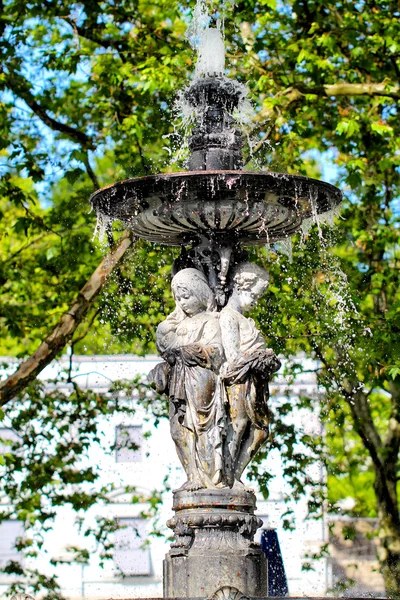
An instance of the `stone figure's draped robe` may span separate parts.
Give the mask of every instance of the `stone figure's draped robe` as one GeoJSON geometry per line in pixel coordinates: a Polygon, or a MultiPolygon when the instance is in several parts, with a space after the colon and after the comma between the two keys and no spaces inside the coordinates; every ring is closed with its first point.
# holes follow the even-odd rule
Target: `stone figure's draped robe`
{"type": "Polygon", "coordinates": [[[215,485],[221,481],[223,476],[223,459],[222,446],[225,423],[225,412],[223,404],[223,387],[217,374],[221,361],[222,347],[217,313],[203,312],[191,317],[187,317],[176,325],[175,331],[168,336],[170,344],[161,354],[171,366],[169,377],[169,397],[178,413],[178,419],[182,426],[193,432],[196,438],[195,449],[196,474],[206,487],[215,485]]]}
{"type": "Polygon", "coordinates": [[[272,371],[268,372],[265,358],[267,352],[272,352],[267,349],[265,341],[261,333],[257,328],[253,319],[247,317],[227,306],[221,312],[228,312],[238,325],[240,340],[240,346],[238,350],[238,356],[234,363],[225,363],[221,374],[228,385],[227,390],[228,396],[235,394],[245,406],[247,414],[250,420],[257,428],[268,431],[269,425],[269,414],[267,402],[269,397],[268,378],[272,371]]]}

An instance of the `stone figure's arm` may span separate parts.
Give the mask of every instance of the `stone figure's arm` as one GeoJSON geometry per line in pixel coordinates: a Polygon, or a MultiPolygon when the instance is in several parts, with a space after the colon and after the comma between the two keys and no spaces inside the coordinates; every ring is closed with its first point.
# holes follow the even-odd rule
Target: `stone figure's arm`
{"type": "Polygon", "coordinates": [[[232,312],[226,312],[222,311],[220,314],[220,319],[221,337],[223,349],[228,362],[231,363],[238,359],[241,355],[240,348],[240,332],[238,320],[232,312]]]}
{"type": "Polygon", "coordinates": [[[219,319],[214,315],[207,317],[205,314],[203,319],[197,323],[196,336],[196,341],[189,341],[192,336],[189,336],[186,341],[185,338],[181,339],[179,352],[181,357],[188,366],[198,365],[208,369],[219,369],[223,352],[220,336],[220,332],[219,319]]]}
{"type": "Polygon", "coordinates": [[[162,322],[161,322],[157,328],[156,335],[156,346],[161,355],[167,350],[167,349],[177,347],[177,339],[176,330],[178,323],[175,315],[176,311],[174,311],[162,322]]]}

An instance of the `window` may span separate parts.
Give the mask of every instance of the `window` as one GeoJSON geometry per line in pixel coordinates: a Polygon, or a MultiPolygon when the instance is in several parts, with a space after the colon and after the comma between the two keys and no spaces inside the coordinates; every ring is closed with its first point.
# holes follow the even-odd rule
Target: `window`
{"type": "Polygon", "coordinates": [[[2,568],[11,560],[20,562],[21,557],[15,546],[17,538],[23,535],[23,525],[21,521],[13,520],[7,520],[0,523],[0,568],[2,568]]]}
{"type": "Polygon", "coordinates": [[[0,427],[0,455],[7,454],[13,452],[11,443],[21,440],[13,429],[4,427],[0,427]]]}
{"type": "Polygon", "coordinates": [[[127,426],[121,425],[116,428],[116,462],[139,462],[143,460],[142,455],[143,435],[142,426],[127,426]]]}
{"type": "Polygon", "coordinates": [[[117,521],[118,528],[115,533],[114,561],[116,566],[125,576],[151,575],[150,550],[142,546],[146,539],[145,519],[141,518],[119,518],[117,521]]]}

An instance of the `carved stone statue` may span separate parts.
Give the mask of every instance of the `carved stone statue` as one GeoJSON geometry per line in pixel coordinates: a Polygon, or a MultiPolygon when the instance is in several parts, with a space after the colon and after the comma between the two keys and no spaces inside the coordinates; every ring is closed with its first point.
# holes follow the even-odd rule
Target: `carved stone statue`
{"type": "Polygon", "coordinates": [[[245,468],[267,438],[269,427],[269,418],[268,403],[269,393],[268,384],[271,374],[278,370],[281,364],[272,350],[267,348],[265,340],[257,328],[253,319],[245,317],[243,313],[252,308],[265,290],[268,284],[269,277],[267,272],[253,263],[245,262],[235,267],[230,281],[231,293],[227,304],[220,313],[221,337],[225,360],[221,370],[221,376],[225,383],[229,416],[228,420],[227,451],[230,459],[225,462],[232,465],[232,470],[227,474],[230,487],[237,484],[245,468]]]}
{"type": "Polygon", "coordinates": [[[227,304],[220,313],[216,312],[215,292],[210,287],[204,273],[194,268],[181,269],[172,279],[172,288],[177,307],[157,328],[157,347],[165,362],[158,365],[151,374],[158,390],[169,394],[171,434],[188,478],[182,489],[193,491],[206,488],[243,487],[240,478],[245,468],[267,437],[269,424],[268,407],[268,382],[271,374],[280,367],[280,362],[266,344],[252,319],[246,317],[242,314],[254,305],[268,284],[268,274],[256,265],[246,262],[235,266],[230,281],[230,296],[227,304]]]}
{"type": "Polygon", "coordinates": [[[268,285],[268,275],[263,269],[249,262],[238,262],[239,253],[229,260],[230,254],[221,247],[216,259],[202,245],[191,255],[183,253],[176,265],[171,287],[177,308],[158,326],[156,340],[158,349],[165,362],[158,364],[149,375],[158,391],[169,394],[171,434],[187,476],[187,482],[178,490],[174,491],[174,516],[167,524],[174,532],[175,539],[164,563],[164,596],[169,597],[203,597],[217,585],[240,585],[252,597],[264,597],[268,594],[266,558],[253,536],[261,522],[255,515],[256,501],[254,493],[244,487],[240,480],[243,470],[266,439],[269,425],[268,400],[268,384],[271,374],[280,367],[280,362],[265,341],[253,320],[243,314],[252,307],[268,285]],[[225,305],[218,313],[218,306],[225,305]],[[216,285],[216,273],[220,280],[216,285]]]}
{"type": "Polygon", "coordinates": [[[157,348],[166,362],[156,366],[151,375],[158,390],[168,392],[170,399],[170,420],[171,434],[188,478],[182,489],[193,490],[215,486],[223,481],[223,457],[222,434],[226,427],[223,400],[223,387],[218,374],[222,359],[222,349],[220,331],[214,295],[203,273],[193,268],[187,268],[180,271],[172,278],[172,289],[177,308],[157,328],[157,348]]]}

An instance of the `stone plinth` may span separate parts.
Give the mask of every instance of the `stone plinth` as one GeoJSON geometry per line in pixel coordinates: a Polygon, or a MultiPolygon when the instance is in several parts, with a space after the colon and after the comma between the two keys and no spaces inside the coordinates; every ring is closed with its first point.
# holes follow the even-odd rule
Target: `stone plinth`
{"type": "Polygon", "coordinates": [[[174,491],[174,505],[175,516],[168,522],[168,526],[174,531],[175,539],[164,561],[164,597],[208,597],[224,586],[236,587],[243,594],[250,597],[264,597],[268,596],[267,560],[259,545],[254,542],[254,534],[262,523],[254,514],[256,501],[254,493],[243,489],[235,490],[225,489],[205,489],[194,491],[174,491]]]}

